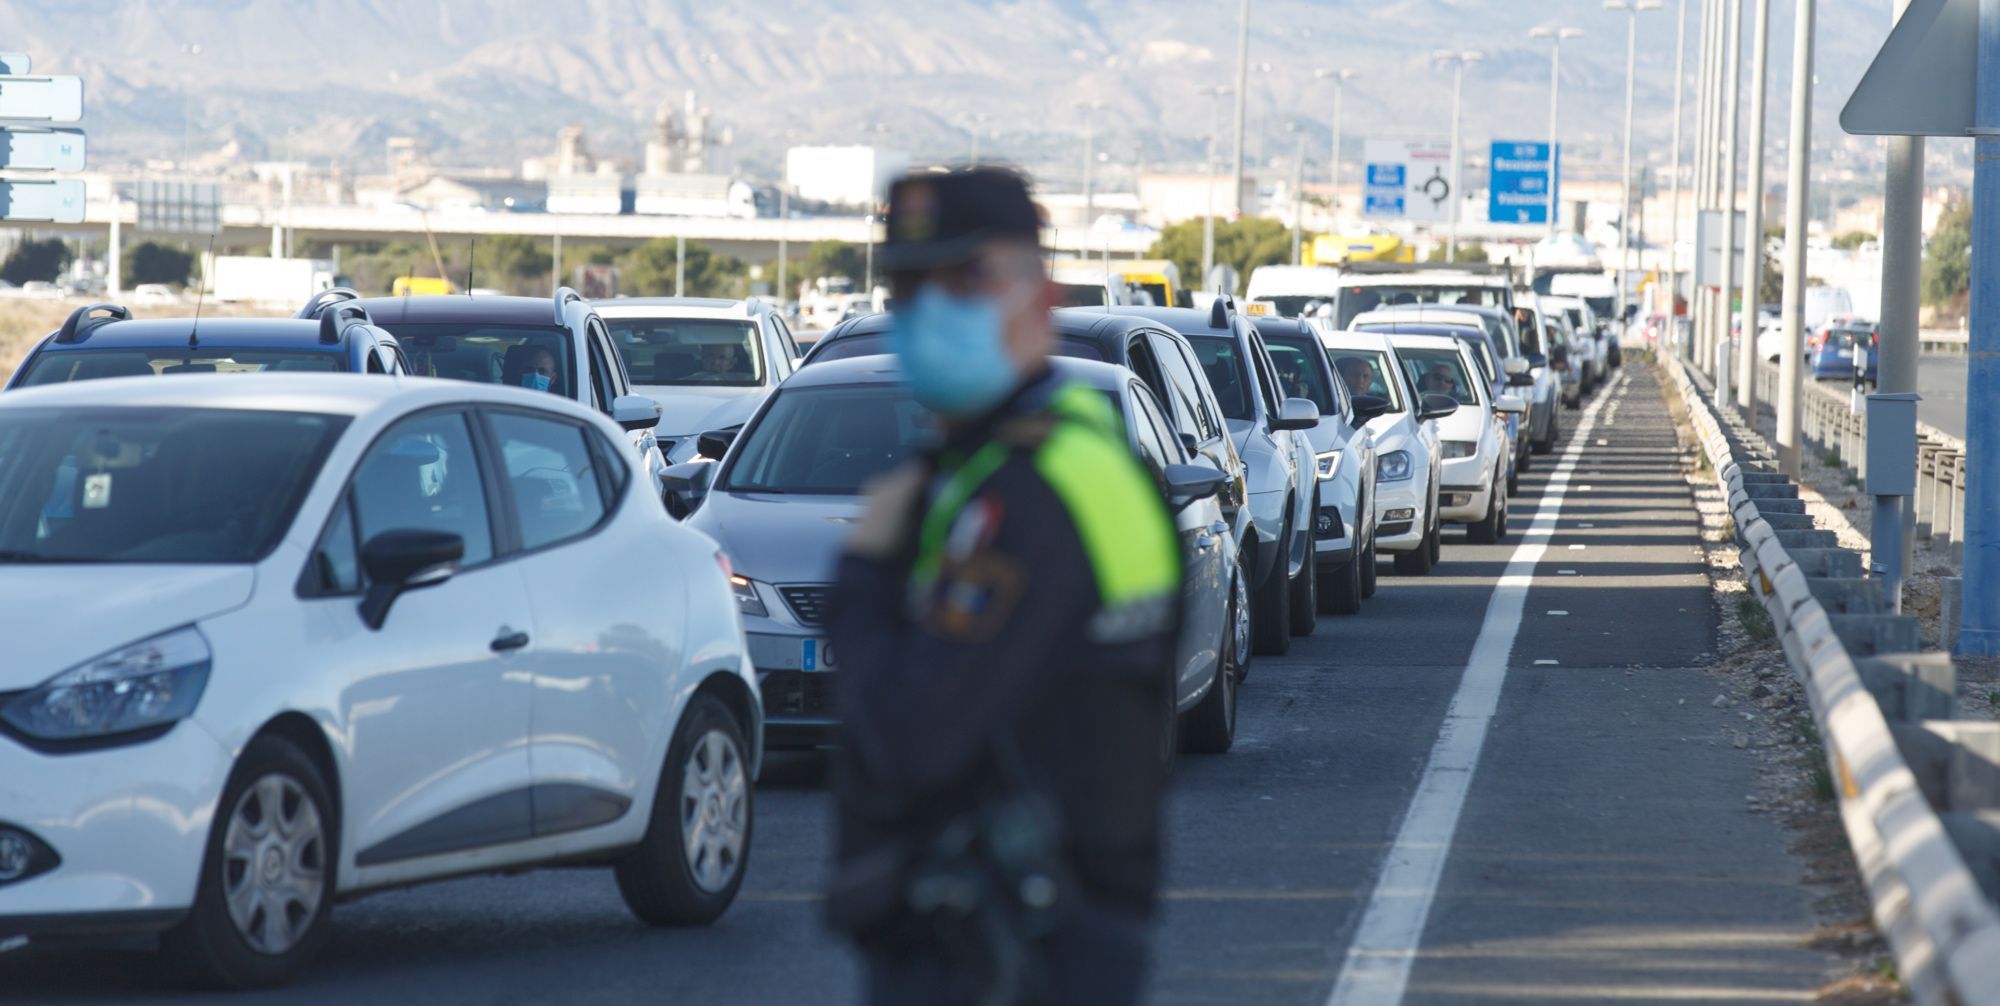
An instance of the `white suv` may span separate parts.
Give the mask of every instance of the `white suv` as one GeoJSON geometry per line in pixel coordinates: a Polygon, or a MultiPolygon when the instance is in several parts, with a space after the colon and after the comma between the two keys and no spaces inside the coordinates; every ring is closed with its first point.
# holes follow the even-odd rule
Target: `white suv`
{"type": "Polygon", "coordinates": [[[594,410],[554,395],[457,381],[276,374],[251,383],[227,376],[105,379],[0,395],[0,631],[11,647],[0,673],[0,936],[162,930],[164,947],[210,983],[264,985],[294,976],[326,940],[331,905],[359,893],[442,877],[584,861],[612,865],[627,906],[649,924],[704,924],[731,903],[746,866],[763,715],[725,567],[713,542],[664,515],[620,429],[594,410]]]}
{"type": "Polygon", "coordinates": [[[1391,554],[1398,574],[1426,575],[1441,556],[1439,489],[1441,450],[1436,420],[1456,412],[1456,403],[1444,398],[1427,402],[1416,394],[1387,335],[1373,332],[1322,332],[1322,340],[1335,369],[1352,394],[1370,396],[1388,402],[1388,409],[1368,420],[1366,426],[1374,438],[1376,462],[1376,549],[1391,554]]]}
{"type": "Polygon", "coordinates": [[[1511,395],[1496,399],[1462,341],[1453,336],[1394,334],[1389,336],[1410,385],[1415,387],[1421,401],[1439,395],[1456,402],[1458,409],[1438,419],[1441,459],[1438,495],[1441,520],[1467,525],[1470,542],[1489,545],[1507,536],[1507,474],[1512,459],[1505,418],[1525,412],[1525,402],[1511,395]]]}
{"type": "Polygon", "coordinates": [[[792,373],[801,354],[793,336],[778,312],[763,302],[661,297],[598,301],[594,305],[630,375],[636,392],[659,401],[662,411],[654,434],[669,464],[685,463],[697,457],[697,439],[702,433],[740,426],[753,413],[765,394],[792,373]]]}

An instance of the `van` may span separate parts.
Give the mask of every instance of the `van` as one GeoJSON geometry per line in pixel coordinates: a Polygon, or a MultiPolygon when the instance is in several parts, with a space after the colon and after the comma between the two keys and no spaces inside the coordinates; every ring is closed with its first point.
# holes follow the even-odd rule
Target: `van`
{"type": "Polygon", "coordinates": [[[1245,298],[1252,303],[1269,303],[1277,315],[1296,318],[1306,315],[1308,307],[1334,302],[1341,288],[1341,276],[1337,269],[1325,266],[1265,265],[1251,271],[1245,298]]]}

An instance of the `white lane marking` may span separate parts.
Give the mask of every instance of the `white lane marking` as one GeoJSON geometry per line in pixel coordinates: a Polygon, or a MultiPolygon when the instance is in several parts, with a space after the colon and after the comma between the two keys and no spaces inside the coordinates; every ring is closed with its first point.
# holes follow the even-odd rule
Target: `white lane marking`
{"type": "Polygon", "coordinates": [[[1577,551],[1586,550],[1587,546],[1583,544],[1572,544],[1568,546],[1568,550],[1575,550],[1577,551]]]}
{"type": "Polygon", "coordinates": [[[1559,569],[1557,574],[1562,575],[1573,576],[1578,575],[1578,571],[1573,569],[1559,569]]]}
{"type": "Polygon", "coordinates": [[[1560,661],[1553,659],[1538,659],[1534,661],[1534,665],[1539,666],[1558,666],[1560,661]]]}
{"type": "Polygon", "coordinates": [[[1553,609],[1546,612],[1550,616],[1566,616],[1570,614],[1567,610],[1553,609]]]}
{"type": "MultiPolygon", "coordinates": [[[[1536,565],[1546,552],[1569,480],[1603,405],[1615,396],[1603,395],[1586,410],[1574,439],[1549,477],[1541,508],[1495,586],[1480,632],[1396,838],[1387,855],[1326,1006],[1398,1006],[1402,1000],[1489,725],[1499,699],[1536,565]]],[[[1627,379],[1622,373],[1611,391],[1621,391],[1627,379]]],[[[1556,664],[1553,660],[1536,660],[1537,665],[1556,664]]]]}
{"type": "Polygon", "coordinates": [[[1597,526],[1593,523],[1581,523],[1577,526],[1582,529],[1593,529],[1597,526]]]}

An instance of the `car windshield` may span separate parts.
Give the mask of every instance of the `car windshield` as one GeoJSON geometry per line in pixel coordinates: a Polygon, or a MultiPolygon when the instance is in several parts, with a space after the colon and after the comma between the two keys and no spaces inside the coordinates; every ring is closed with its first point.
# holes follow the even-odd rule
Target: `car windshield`
{"type": "Polygon", "coordinates": [[[1398,346],[1398,351],[1409,379],[1419,395],[1439,394],[1449,396],[1461,405],[1478,405],[1478,398],[1464,367],[1461,354],[1454,349],[1398,346]]]}
{"type": "Polygon", "coordinates": [[[1390,378],[1390,372],[1383,353],[1369,350],[1338,349],[1329,351],[1336,370],[1352,394],[1380,397],[1390,402],[1392,412],[1400,412],[1404,409],[1397,383],[1390,378]]]}
{"type": "Polygon", "coordinates": [[[1246,421],[1255,419],[1254,393],[1243,357],[1235,341],[1231,338],[1192,336],[1188,341],[1213,390],[1219,407],[1226,418],[1246,421]]]}
{"type": "Polygon", "coordinates": [[[544,390],[571,398],[571,342],[568,330],[552,326],[430,323],[397,323],[382,326],[396,336],[408,355],[412,374],[544,390]]]}
{"type": "Polygon", "coordinates": [[[1463,285],[1401,285],[1386,284],[1347,287],[1339,300],[1335,329],[1347,329],[1356,317],[1383,307],[1410,304],[1464,305],[1497,307],[1504,306],[1505,291],[1497,286],[1463,285]]]}
{"type": "MultiPolygon", "coordinates": [[[[826,341],[815,347],[810,360],[817,362],[890,354],[889,335],[885,332],[873,332],[826,341]]],[[[1102,353],[1094,342],[1059,335],[1055,351],[1057,356],[1099,361],[1105,360],[1102,353]]]]}
{"type": "Polygon", "coordinates": [[[780,391],[764,414],[740,436],[744,439],[718,487],[727,491],[763,493],[859,495],[871,479],[914,457],[934,434],[934,419],[898,384],[805,387],[780,391]]]}
{"type": "Polygon", "coordinates": [[[1323,366],[1325,351],[1312,337],[1306,335],[1294,336],[1267,337],[1266,348],[1278,375],[1283,396],[1307,399],[1315,403],[1324,418],[1341,415],[1323,366]]]}
{"type": "Polygon", "coordinates": [[[657,385],[755,387],[765,383],[766,366],[755,322],[742,320],[666,318],[606,318],[606,324],[635,384],[657,385]]]}
{"type": "Polygon", "coordinates": [[[334,372],[346,369],[346,359],[338,352],[318,350],[201,348],[176,347],[155,349],[69,349],[39,353],[21,382],[25,387],[113,377],[207,373],[310,372],[334,372]]]}
{"type": "Polygon", "coordinates": [[[0,414],[0,562],[245,563],[257,561],[278,543],[348,417],[298,412],[150,407],[14,409],[0,414]]]}
{"type": "Polygon", "coordinates": [[[1583,298],[1596,316],[1600,318],[1611,318],[1615,311],[1615,298],[1608,296],[1602,297],[1589,297],[1583,298]]]}

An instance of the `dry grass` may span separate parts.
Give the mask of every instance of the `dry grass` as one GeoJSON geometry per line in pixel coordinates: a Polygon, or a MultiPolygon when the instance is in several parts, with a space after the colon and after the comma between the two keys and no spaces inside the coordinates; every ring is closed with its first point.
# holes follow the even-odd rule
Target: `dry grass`
{"type": "MultiPolygon", "coordinates": [[[[0,299],[0,384],[8,379],[29,350],[40,340],[58,328],[69,314],[83,303],[79,301],[0,299]]],[[[272,313],[236,306],[211,303],[203,306],[203,315],[222,316],[243,316],[272,313]]],[[[162,317],[191,316],[195,307],[191,303],[134,312],[138,317],[162,317]]]]}

